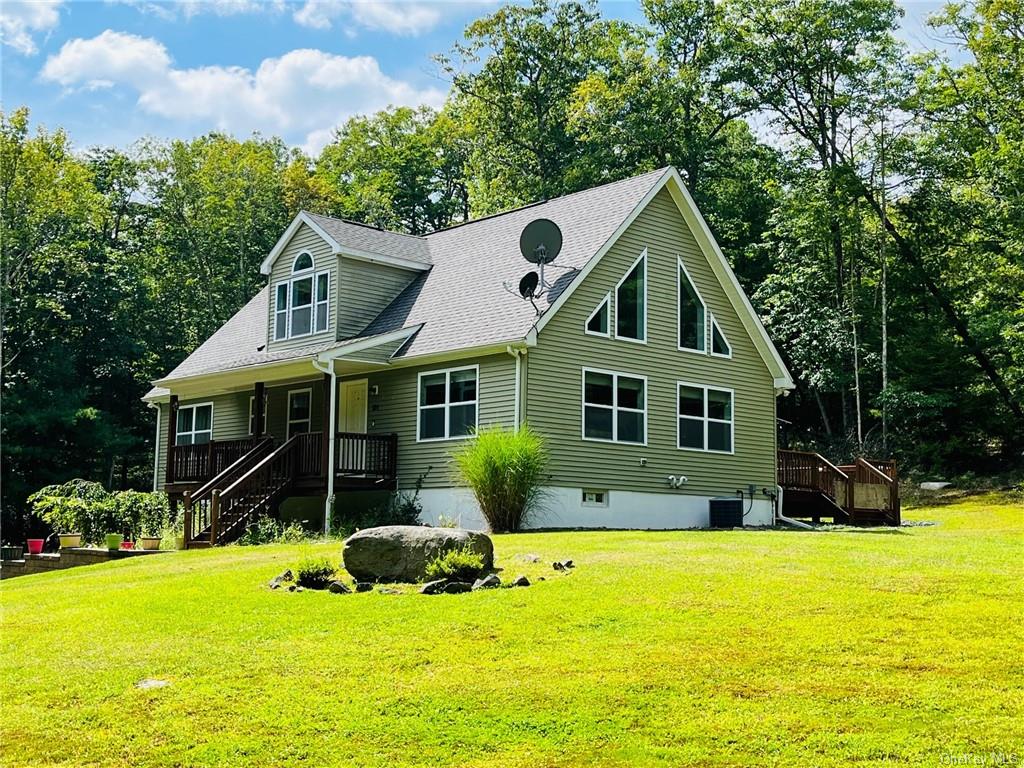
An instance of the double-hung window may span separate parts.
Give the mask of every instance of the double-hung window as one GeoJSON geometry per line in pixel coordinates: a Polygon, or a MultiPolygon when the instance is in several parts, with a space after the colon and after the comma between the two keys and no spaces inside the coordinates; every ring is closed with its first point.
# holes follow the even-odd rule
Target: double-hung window
{"type": "Polygon", "coordinates": [[[734,451],[734,419],[733,406],[734,392],[730,390],[678,382],[678,447],[684,449],[730,453],[734,451]]]}
{"type": "Polygon", "coordinates": [[[287,435],[288,439],[297,434],[311,432],[311,400],[312,392],[311,388],[288,391],[287,416],[287,435]]]}
{"type": "Polygon", "coordinates": [[[311,254],[303,252],[293,261],[291,278],[275,285],[274,326],[276,340],[303,336],[326,331],[329,323],[329,272],[313,273],[314,263],[311,254]]]}
{"type": "Polygon", "coordinates": [[[613,372],[583,368],[583,439],[639,444],[646,444],[646,378],[613,372]]]}
{"type": "Polygon", "coordinates": [[[212,438],[213,404],[208,403],[178,406],[176,422],[176,445],[208,444],[212,438]]]}
{"type": "Polygon", "coordinates": [[[478,384],[479,370],[477,366],[421,373],[418,378],[418,409],[417,437],[418,441],[454,439],[470,435],[477,428],[478,404],[478,384]]]}

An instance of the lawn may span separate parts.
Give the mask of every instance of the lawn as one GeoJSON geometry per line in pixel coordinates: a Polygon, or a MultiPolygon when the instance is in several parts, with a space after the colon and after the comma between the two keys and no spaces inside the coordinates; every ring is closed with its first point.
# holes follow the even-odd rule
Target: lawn
{"type": "Polygon", "coordinates": [[[288,593],[268,590],[266,582],[309,550],[339,556],[339,542],[176,553],[15,579],[1,584],[0,731],[3,765],[480,766],[950,765],[960,758],[1024,760],[1024,567],[1024,503],[1020,497],[983,496],[905,512],[905,518],[938,524],[890,531],[575,532],[495,536],[498,564],[509,577],[525,572],[535,586],[462,595],[288,593]],[[555,558],[573,558],[579,566],[566,576],[551,570],[555,558]],[[167,680],[167,687],[140,691],[135,684],[146,677],[167,680]]]}

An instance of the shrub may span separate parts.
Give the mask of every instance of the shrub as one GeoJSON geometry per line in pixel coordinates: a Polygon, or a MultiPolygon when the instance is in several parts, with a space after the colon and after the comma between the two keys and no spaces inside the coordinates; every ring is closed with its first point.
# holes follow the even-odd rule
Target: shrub
{"type": "Polygon", "coordinates": [[[455,581],[472,581],[480,576],[484,569],[482,556],[468,547],[450,550],[436,557],[428,563],[425,570],[426,580],[430,581],[444,579],[455,581]]]}
{"type": "Polygon", "coordinates": [[[422,505],[419,499],[419,495],[426,473],[418,478],[413,492],[399,491],[390,493],[385,501],[370,508],[353,511],[347,508],[343,496],[337,498],[333,509],[331,531],[337,535],[346,536],[358,530],[387,525],[417,525],[421,524],[422,505]],[[338,498],[343,502],[339,505],[338,498]]]}
{"type": "Polygon", "coordinates": [[[336,568],[327,557],[319,556],[307,556],[300,561],[296,567],[295,572],[296,583],[305,588],[321,589],[326,588],[335,578],[336,568]]]}
{"type": "Polygon", "coordinates": [[[544,500],[542,486],[547,464],[547,454],[543,439],[526,426],[514,430],[496,427],[480,429],[475,437],[454,453],[453,457],[460,480],[472,490],[483,515],[493,532],[519,531],[544,500]]]}
{"type": "Polygon", "coordinates": [[[309,532],[298,523],[293,522],[286,525],[267,516],[263,516],[250,523],[238,541],[238,544],[245,546],[275,543],[300,543],[311,538],[309,532]]]}
{"type": "Polygon", "coordinates": [[[27,498],[32,512],[58,532],[80,532],[87,543],[100,543],[106,533],[120,533],[135,538],[141,535],[158,535],[169,523],[169,505],[165,494],[133,491],[108,492],[98,483],[76,479],[62,484],[46,486],[27,498]]]}

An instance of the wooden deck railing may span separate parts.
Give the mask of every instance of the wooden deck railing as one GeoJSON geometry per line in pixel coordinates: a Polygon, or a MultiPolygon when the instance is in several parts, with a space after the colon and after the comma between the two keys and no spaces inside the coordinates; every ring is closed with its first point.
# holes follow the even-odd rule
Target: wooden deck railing
{"type": "Polygon", "coordinates": [[[185,482],[202,482],[210,479],[222,472],[232,464],[251,450],[258,442],[257,438],[250,437],[235,440],[211,441],[207,443],[188,445],[177,445],[172,447],[168,459],[166,471],[166,483],[185,482]]]}
{"type": "Polygon", "coordinates": [[[394,479],[397,474],[397,434],[371,434],[339,432],[336,437],[336,470],[339,475],[361,475],[390,479],[394,479]]]}
{"type": "Polygon", "coordinates": [[[826,494],[842,506],[852,505],[852,485],[848,474],[818,454],[798,451],[780,450],[778,454],[778,483],[785,488],[818,491],[826,494]]]}

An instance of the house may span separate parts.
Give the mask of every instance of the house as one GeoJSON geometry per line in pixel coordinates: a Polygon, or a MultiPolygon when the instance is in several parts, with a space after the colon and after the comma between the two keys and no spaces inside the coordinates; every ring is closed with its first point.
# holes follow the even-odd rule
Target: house
{"type": "Polygon", "coordinates": [[[339,505],[363,503],[369,493],[422,486],[420,498],[429,521],[443,514],[470,526],[483,526],[471,494],[452,480],[449,453],[481,426],[528,424],[546,438],[550,453],[549,494],[536,526],[679,528],[708,526],[710,498],[745,493],[745,525],[772,524],[776,473],[776,397],[793,387],[792,379],[675,169],[666,168],[418,237],[304,212],[296,217],[261,265],[268,285],[155,387],[144,398],[157,409],[155,485],[188,508],[188,536],[194,546],[231,540],[254,515],[278,509],[320,520],[331,496],[339,505]],[[557,259],[545,269],[550,289],[532,303],[511,289],[531,267],[520,254],[519,239],[525,226],[538,218],[555,222],[565,239],[557,259]]]}

